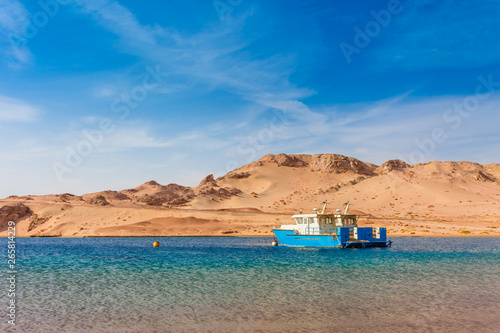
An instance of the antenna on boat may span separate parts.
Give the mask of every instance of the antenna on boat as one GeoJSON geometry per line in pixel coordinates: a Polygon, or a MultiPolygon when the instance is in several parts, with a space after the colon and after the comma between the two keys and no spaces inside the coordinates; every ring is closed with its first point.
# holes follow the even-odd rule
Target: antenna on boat
{"type": "Polygon", "coordinates": [[[322,210],[321,214],[325,214],[326,206],[327,206],[327,202],[325,199],[325,201],[321,203],[324,205],[322,210]]]}
{"type": "Polygon", "coordinates": [[[349,202],[348,202],[343,205],[347,205],[346,206],[345,210],[344,215],[347,214],[348,214],[349,204],[349,202]]]}

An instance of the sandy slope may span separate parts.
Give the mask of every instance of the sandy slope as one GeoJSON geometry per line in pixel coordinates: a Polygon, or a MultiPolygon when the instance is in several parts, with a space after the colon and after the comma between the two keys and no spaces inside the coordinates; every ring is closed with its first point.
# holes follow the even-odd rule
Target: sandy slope
{"type": "Polygon", "coordinates": [[[328,200],[331,209],[341,208],[346,201],[363,214],[359,225],[388,227],[390,235],[441,236],[500,236],[500,164],[481,165],[470,162],[432,162],[410,166],[401,161],[389,161],[380,166],[339,155],[280,155],[267,156],[216,179],[209,176],[194,188],[171,184],[164,186],[152,181],[125,191],[108,191],[77,196],[68,194],[43,196],[11,197],[0,201],[0,206],[15,207],[22,203],[31,210],[31,215],[21,216],[25,211],[24,207],[4,208],[0,218],[0,235],[6,235],[5,219],[19,219],[17,236],[58,236],[81,237],[85,236],[206,235],[270,235],[270,228],[278,226],[292,214],[301,210],[307,212],[320,207],[322,201],[328,200]]]}
{"type": "MultiPolygon", "coordinates": [[[[33,216],[23,218],[17,224],[16,232],[18,237],[29,236],[74,237],[97,236],[230,236],[270,235],[272,228],[281,225],[279,221],[289,218],[285,215],[260,213],[241,211],[198,210],[150,207],[141,205],[132,205],[128,207],[96,206],[81,203],[73,204],[47,202],[33,200],[29,202],[29,206],[39,219],[49,218],[48,220],[30,231],[29,227],[33,222],[33,216]]],[[[3,204],[16,205],[18,201],[12,200],[2,200],[3,204]]],[[[6,236],[6,226],[2,225],[0,235],[6,236]]]]}

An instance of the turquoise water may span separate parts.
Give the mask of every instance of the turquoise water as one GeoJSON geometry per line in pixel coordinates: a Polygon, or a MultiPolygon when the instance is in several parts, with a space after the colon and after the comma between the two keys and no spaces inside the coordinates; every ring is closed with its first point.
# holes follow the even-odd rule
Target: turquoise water
{"type": "MultiPolygon", "coordinates": [[[[93,239],[29,238],[16,240],[19,253],[17,289],[18,295],[17,324],[14,330],[7,323],[7,291],[1,294],[0,331],[27,332],[363,332],[500,332],[500,238],[394,238],[393,248],[353,249],[301,249],[270,246],[271,238],[99,238],[93,239]],[[162,244],[158,249],[151,246],[156,239],[162,244]]],[[[1,239],[3,259],[0,270],[2,291],[7,289],[7,239],[1,239]]]]}

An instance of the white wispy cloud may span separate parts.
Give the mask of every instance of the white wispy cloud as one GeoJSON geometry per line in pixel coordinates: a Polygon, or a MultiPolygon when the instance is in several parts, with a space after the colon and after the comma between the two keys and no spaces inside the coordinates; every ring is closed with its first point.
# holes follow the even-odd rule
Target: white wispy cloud
{"type": "Polygon", "coordinates": [[[75,138],[72,138],[72,144],[69,146],[77,146],[79,141],[89,140],[88,137],[93,135],[95,139],[94,147],[94,151],[98,153],[106,153],[126,151],[130,149],[141,148],[162,148],[171,147],[172,143],[165,138],[155,136],[151,129],[146,126],[138,126],[135,124],[122,124],[118,127],[115,123],[113,126],[113,130],[109,133],[98,132],[96,128],[84,128],[78,132],[81,134],[75,138]],[[86,132],[90,134],[83,134],[86,132]]]}
{"type": "Polygon", "coordinates": [[[20,2],[16,0],[2,0],[0,3],[0,28],[12,33],[21,34],[26,26],[28,13],[24,6],[20,2]]]}
{"type": "MultiPolygon", "coordinates": [[[[480,160],[485,163],[498,162],[498,157],[488,152],[497,150],[498,142],[497,125],[500,119],[497,111],[500,107],[500,95],[492,95],[483,101],[466,118],[457,113],[447,114],[456,105],[463,105],[465,99],[476,96],[441,96],[429,98],[415,97],[404,94],[395,98],[378,101],[368,104],[336,105],[329,117],[322,115],[312,122],[305,122],[299,117],[287,117],[287,122],[272,132],[272,122],[273,114],[269,115],[266,121],[256,124],[250,121],[240,134],[226,129],[231,136],[234,144],[229,147],[227,154],[232,159],[243,165],[269,152],[306,153],[339,153],[375,163],[382,163],[389,159],[400,158],[410,162],[421,162],[411,160],[413,151],[421,152],[426,161],[449,159],[459,156],[463,160],[480,160]],[[434,130],[442,132],[445,140],[435,140],[434,130]],[[267,134],[271,129],[272,135],[267,134]]],[[[315,114],[313,109],[305,113],[315,114]]]]}
{"type": "Polygon", "coordinates": [[[198,129],[195,131],[186,132],[173,136],[163,133],[159,133],[147,125],[139,127],[134,124],[116,126],[116,130],[112,133],[106,136],[103,146],[97,151],[124,151],[131,148],[169,148],[184,149],[193,151],[206,150],[214,150],[221,149],[230,145],[232,143],[227,139],[222,139],[217,137],[220,131],[209,131],[203,128],[198,129]]]}
{"type": "MultiPolygon", "coordinates": [[[[115,1],[97,0],[76,0],[83,12],[90,15],[98,24],[120,37],[120,48],[129,53],[140,57],[148,62],[161,64],[163,68],[176,78],[183,77],[194,84],[202,84],[213,89],[224,89],[240,95],[247,100],[254,101],[261,98],[264,93],[275,99],[283,100],[296,99],[308,96],[315,93],[309,89],[295,87],[287,78],[292,73],[295,60],[291,55],[277,55],[256,59],[239,52],[252,42],[243,38],[241,32],[244,26],[246,15],[233,20],[231,25],[219,23],[208,26],[202,31],[192,34],[184,34],[167,27],[142,25],[130,11],[115,1]]],[[[175,87],[188,87],[176,82],[175,87]]]]}
{"type": "Polygon", "coordinates": [[[102,0],[74,0],[74,1],[82,11],[93,16],[95,20],[106,29],[116,34],[133,47],[138,50],[149,50],[151,47],[156,45],[155,39],[152,35],[152,29],[142,26],[131,12],[116,1],[102,0]]]}
{"type": "Polygon", "coordinates": [[[38,119],[41,113],[39,108],[23,101],[16,99],[0,95],[0,122],[32,122],[38,119]]]}
{"type": "Polygon", "coordinates": [[[93,96],[100,98],[107,98],[115,96],[117,94],[117,90],[116,87],[109,85],[111,84],[108,84],[94,88],[94,90],[92,92],[93,96]]]}
{"type": "Polygon", "coordinates": [[[28,12],[22,3],[16,0],[0,0],[0,52],[4,54],[8,60],[9,67],[18,68],[20,65],[30,63],[32,56],[29,50],[25,45],[26,39],[25,32],[29,24],[29,14],[28,12]]]}
{"type": "MultiPolygon", "coordinates": [[[[192,84],[202,84],[212,89],[223,89],[231,92],[254,104],[257,111],[251,117],[241,116],[221,124],[215,130],[197,129],[188,131],[173,138],[153,136],[147,131],[132,131],[116,140],[123,147],[180,147],[200,145],[212,150],[224,148],[229,151],[228,155],[245,162],[241,155],[242,148],[255,148],[256,154],[272,151],[336,151],[348,155],[355,151],[373,162],[383,162],[383,158],[393,158],[397,155],[409,154],[415,147],[415,140],[424,140],[435,127],[450,125],[443,122],[443,112],[464,97],[412,98],[411,92],[391,99],[362,104],[340,105],[318,108],[311,107],[301,100],[315,93],[310,89],[296,86],[290,82],[289,77],[294,68],[294,58],[288,55],[276,55],[262,59],[252,59],[240,51],[252,42],[241,37],[241,33],[246,17],[234,20],[233,25],[215,24],[196,34],[184,35],[167,27],[142,25],[130,11],[115,1],[77,0],[78,4],[102,26],[120,37],[120,47],[127,52],[142,57],[145,61],[161,64],[170,74],[187,79],[192,84]],[[249,144],[249,137],[257,138],[269,124],[254,121],[268,110],[279,110],[287,115],[289,121],[283,130],[273,133],[272,141],[259,144],[249,144]]],[[[460,131],[448,130],[449,140],[440,146],[453,145],[462,136],[476,135],[485,129],[469,125],[460,131]]],[[[497,104],[497,99],[492,99],[480,107],[485,111],[488,104],[497,104]]],[[[464,124],[474,124],[473,118],[464,119],[464,124]]],[[[430,158],[438,156],[440,151],[437,147],[430,158]]],[[[490,111],[486,111],[494,120],[498,118],[490,111]]],[[[189,86],[175,82],[181,89],[189,86]]]]}
{"type": "MultiPolygon", "coordinates": [[[[287,79],[294,69],[295,61],[294,56],[278,54],[263,58],[254,58],[240,51],[252,42],[242,37],[241,32],[245,24],[246,16],[235,18],[230,25],[219,23],[208,26],[202,31],[192,34],[183,34],[167,27],[142,25],[130,11],[115,1],[97,0],[76,0],[82,12],[90,16],[101,26],[119,36],[120,48],[131,54],[142,57],[147,62],[161,64],[161,68],[170,75],[165,86],[176,86],[175,90],[158,88],[155,92],[166,93],[186,89],[191,85],[201,85],[211,90],[221,89],[240,96],[244,100],[260,107],[259,114],[270,109],[277,109],[289,114],[310,128],[318,129],[327,117],[318,112],[314,112],[300,100],[315,93],[312,89],[297,87],[287,79]],[[182,82],[170,82],[180,77],[182,82]]],[[[214,138],[208,140],[208,131],[198,130],[197,136],[198,144],[213,147],[224,147],[229,144],[225,140],[214,138]]],[[[150,141],[152,145],[165,146],[169,144],[182,146],[187,142],[194,143],[196,139],[190,139],[190,132],[162,143],[150,141]]],[[[138,142],[145,142],[143,137],[138,137],[138,142]]]]}

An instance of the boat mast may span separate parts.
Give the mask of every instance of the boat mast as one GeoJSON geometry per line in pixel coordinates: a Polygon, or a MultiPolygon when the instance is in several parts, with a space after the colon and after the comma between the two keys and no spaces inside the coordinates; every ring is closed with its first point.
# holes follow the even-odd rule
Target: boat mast
{"type": "Polygon", "coordinates": [[[326,199],[324,202],[321,202],[324,204],[321,214],[325,214],[327,203],[326,199]]]}
{"type": "Polygon", "coordinates": [[[345,203],[346,207],[344,213],[344,215],[348,214],[349,204],[349,202],[345,203]]]}

